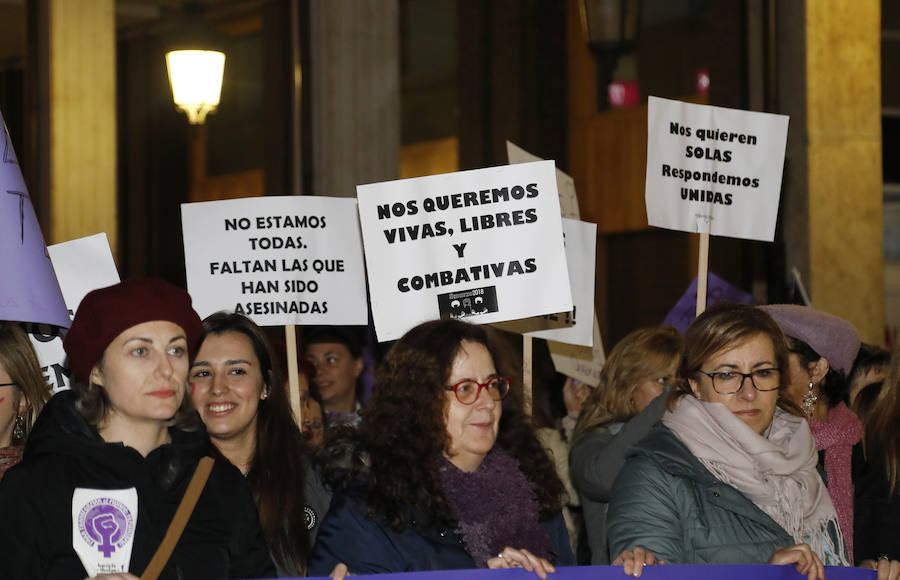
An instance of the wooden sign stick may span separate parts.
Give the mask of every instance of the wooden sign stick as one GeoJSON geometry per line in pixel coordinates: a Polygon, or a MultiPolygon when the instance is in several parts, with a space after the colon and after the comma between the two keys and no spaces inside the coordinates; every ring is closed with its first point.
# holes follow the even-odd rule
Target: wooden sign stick
{"type": "Polygon", "coordinates": [[[697,288],[696,317],[704,312],[706,308],[707,292],[708,265],[709,239],[710,233],[700,233],[698,268],[698,281],[697,288]]]}
{"type": "Polygon", "coordinates": [[[532,388],[533,382],[532,378],[533,360],[533,350],[532,337],[527,335],[523,335],[523,402],[526,415],[532,415],[532,388]]]}
{"type": "Polygon", "coordinates": [[[302,406],[300,397],[298,365],[296,335],[295,325],[285,325],[285,331],[286,353],[287,360],[290,406],[298,427],[302,425],[302,406]]]}

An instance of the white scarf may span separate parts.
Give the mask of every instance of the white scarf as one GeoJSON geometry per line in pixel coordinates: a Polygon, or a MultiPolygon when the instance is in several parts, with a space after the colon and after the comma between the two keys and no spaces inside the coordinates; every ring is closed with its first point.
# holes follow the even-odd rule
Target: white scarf
{"type": "Polygon", "coordinates": [[[807,421],[776,408],[772,422],[765,436],[761,436],[721,403],[702,402],[690,395],[681,397],[673,411],[667,411],[661,420],[718,480],[737,489],[786,530],[797,543],[807,543],[825,564],[849,566],[837,516],[824,484],[816,471],[817,455],[814,440],[807,421]]]}

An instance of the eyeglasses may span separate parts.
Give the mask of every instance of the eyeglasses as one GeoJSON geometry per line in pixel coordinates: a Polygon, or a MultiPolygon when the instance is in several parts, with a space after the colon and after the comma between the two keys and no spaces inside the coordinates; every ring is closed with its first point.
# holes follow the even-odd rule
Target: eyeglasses
{"type": "Polygon", "coordinates": [[[735,371],[728,371],[709,373],[699,370],[699,372],[711,378],[714,390],[719,394],[728,395],[737,393],[742,387],[745,379],[750,378],[752,386],[756,389],[762,392],[775,390],[779,388],[780,384],[780,370],[777,368],[765,368],[758,369],[750,373],[742,373],[735,371]]]}
{"type": "Polygon", "coordinates": [[[9,386],[17,386],[18,383],[14,382],[10,382],[8,383],[0,383],[0,387],[9,386]]]}
{"type": "Polygon", "coordinates": [[[468,405],[475,403],[480,395],[482,389],[486,389],[491,398],[495,401],[501,401],[508,395],[511,383],[510,379],[500,376],[490,377],[487,382],[483,383],[470,379],[463,380],[451,386],[444,387],[448,391],[453,391],[457,399],[461,404],[468,405]]]}

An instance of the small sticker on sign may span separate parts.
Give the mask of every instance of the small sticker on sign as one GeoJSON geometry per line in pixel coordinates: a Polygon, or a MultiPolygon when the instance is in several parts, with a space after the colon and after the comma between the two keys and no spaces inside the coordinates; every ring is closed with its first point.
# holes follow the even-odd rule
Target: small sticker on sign
{"type": "Polygon", "coordinates": [[[462,318],[495,312],[499,311],[498,306],[495,286],[486,287],[441,294],[437,295],[439,310],[441,318],[462,318]]]}

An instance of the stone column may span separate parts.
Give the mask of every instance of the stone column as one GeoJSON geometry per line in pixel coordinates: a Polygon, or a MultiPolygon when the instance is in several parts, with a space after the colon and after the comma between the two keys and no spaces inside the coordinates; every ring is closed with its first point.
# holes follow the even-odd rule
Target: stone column
{"type": "Polygon", "coordinates": [[[43,232],[48,245],[105,231],[115,254],[117,238],[117,180],[114,0],[37,0],[29,10],[29,29],[36,34],[31,46],[46,58],[37,57],[35,108],[39,113],[38,124],[42,126],[34,151],[41,158],[34,161],[42,174],[35,180],[38,191],[32,192],[46,208],[41,214],[50,223],[44,223],[43,232]]]}
{"type": "Polygon", "coordinates": [[[313,190],[311,194],[351,197],[356,195],[355,185],[396,179],[399,171],[400,113],[399,10],[397,0],[313,0],[310,4],[310,72],[305,77],[311,86],[313,190]]]}
{"type": "Polygon", "coordinates": [[[782,215],[788,267],[798,266],[815,307],[854,322],[865,342],[884,343],[884,263],[883,258],[881,116],[880,0],[813,1],[777,3],[779,82],[780,111],[791,115],[782,215]]]}

